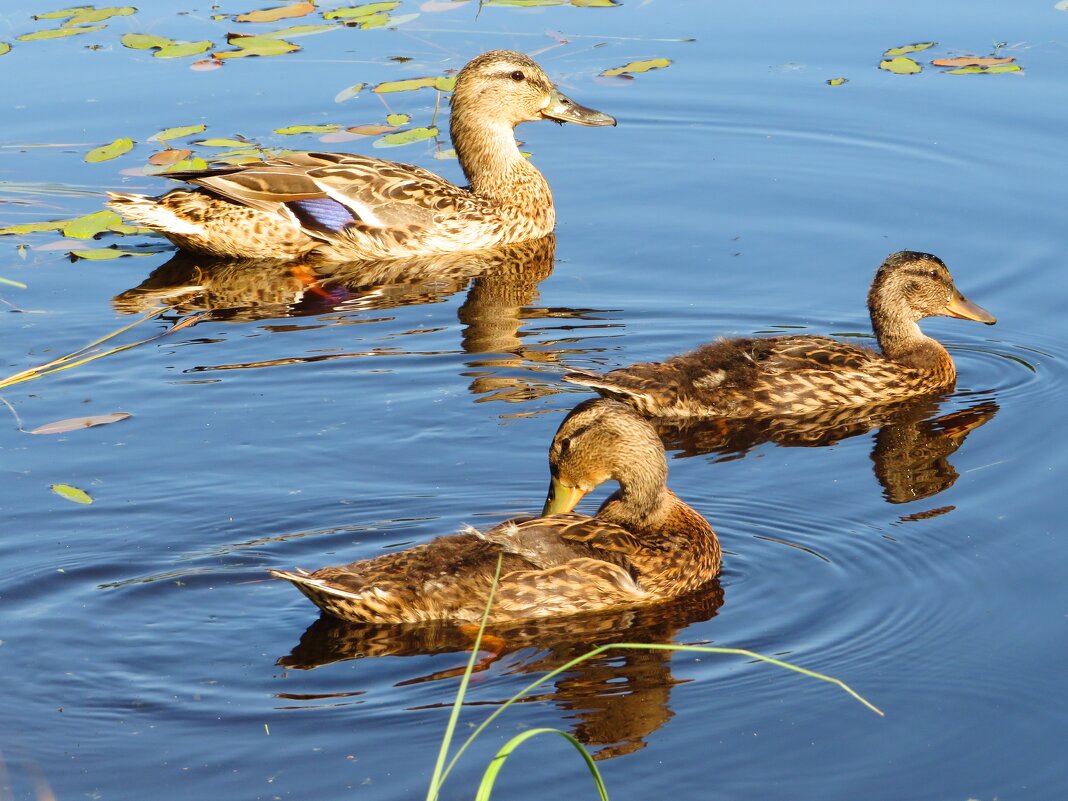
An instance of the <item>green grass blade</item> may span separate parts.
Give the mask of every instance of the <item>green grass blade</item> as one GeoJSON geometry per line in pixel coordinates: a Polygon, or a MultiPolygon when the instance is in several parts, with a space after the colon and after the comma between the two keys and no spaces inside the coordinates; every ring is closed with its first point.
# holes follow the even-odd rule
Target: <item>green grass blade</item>
{"type": "Polygon", "coordinates": [[[593,759],[580,742],[569,733],[553,728],[536,728],[524,732],[512,738],[499,750],[485,770],[474,801],[489,801],[496,778],[508,757],[524,742],[536,736],[544,734],[556,734],[568,741],[582,756],[595,782],[602,801],[609,801],[605,784],[593,759]]]}

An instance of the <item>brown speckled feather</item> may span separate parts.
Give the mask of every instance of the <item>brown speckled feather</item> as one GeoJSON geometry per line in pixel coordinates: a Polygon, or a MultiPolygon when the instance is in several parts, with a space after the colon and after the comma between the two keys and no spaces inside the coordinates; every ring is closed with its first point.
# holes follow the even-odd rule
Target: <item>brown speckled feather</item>
{"type": "Polygon", "coordinates": [[[908,251],[891,255],[879,269],[868,298],[871,317],[882,352],[825,337],[803,335],[763,338],[722,339],[663,362],[638,364],[601,374],[576,371],[564,375],[563,380],[591,387],[603,395],[625,402],[647,416],[660,417],[718,416],[741,417],[808,413],[837,406],[864,406],[952,389],[957,373],[950,355],[940,344],[924,335],[915,323],[926,316],[939,315],[965,317],[987,323],[996,321],[990,314],[966,300],[953,285],[949,272],[937,257],[908,251]]]}

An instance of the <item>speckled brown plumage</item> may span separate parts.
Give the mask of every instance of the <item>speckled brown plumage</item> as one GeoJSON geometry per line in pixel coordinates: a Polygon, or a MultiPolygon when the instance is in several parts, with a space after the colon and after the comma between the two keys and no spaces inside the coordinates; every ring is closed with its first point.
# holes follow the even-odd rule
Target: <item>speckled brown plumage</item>
{"type": "Polygon", "coordinates": [[[452,101],[451,137],[470,188],[461,188],[422,168],[360,155],[333,153],[294,154],[251,165],[167,174],[200,187],[155,197],[109,192],[109,207],[130,219],[161,232],[182,249],[223,258],[292,259],[308,256],[335,261],[390,258],[481,249],[542,237],[554,229],[555,217],[551,192],[543,176],[518,150],[513,129],[522,122],[546,119],[589,125],[615,125],[614,118],[579,105],[562,95],[532,58],[512,51],[492,51],[472,59],[458,74],[452,101]],[[331,218],[308,211],[307,202],[327,204],[331,218]]]}
{"type": "Polygon", "coordinates": [[[327,614],[357,622],[398,623],[438,620],[477,621],[484,611],[499,556],[502,560],[501,576],[489,617],[495,622],[597,611],[676,597],[709,583],[720,572],[721,552],[717,537],[707,521],[665,487],[667,469],[663,447],[651,426],[623,404],[604,399],[582,403],[562,422],[550,448],[551,489],[541,518],[515,518],[482,533],[471,529],[396,553],[311,573],[271,570],[272,575],[289,580],[327,614]],[[570,512],[584,494],[610,479],[620,484],[592,518],[570,512]]]}
{"type": "Polygon", "coordinates": [[[638,364],[599,375],[585,372],[566,373],[563,380],[593,388],[600,394],[626,402],[645,415],[656,417],[718,416],[739,417],[810,413],[826,408],[884,403],[951,389],[957,377],[953,361],[943,346],[923,334],[916,322],[926,317],[938,315],[967,318],[993,325],[995,317],[966,299],[955,287],[946,265],[932,254],[904,251],[889,255],[877,272],[867,300],[880,352],[826,337],[805,335],[762,338],[722,339],[664,362],[638,364]]]}

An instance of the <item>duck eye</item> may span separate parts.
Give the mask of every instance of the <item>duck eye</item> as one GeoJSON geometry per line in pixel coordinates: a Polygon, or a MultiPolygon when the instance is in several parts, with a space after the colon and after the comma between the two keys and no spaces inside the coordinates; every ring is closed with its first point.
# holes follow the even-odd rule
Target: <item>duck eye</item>
{"type": "Polygon", "coordinates": [[[570,449],[571,444],[571,440],[569,438],[565,438],[560,441],[560,449],[561,455],[567,454],[570,449]]]}
{"type": "Polygon", "coordinates": [[[516,82],[523,81],[525,77],[524,73],[520,70],[515,70],[510,74],[510,78],[516,82]]]}

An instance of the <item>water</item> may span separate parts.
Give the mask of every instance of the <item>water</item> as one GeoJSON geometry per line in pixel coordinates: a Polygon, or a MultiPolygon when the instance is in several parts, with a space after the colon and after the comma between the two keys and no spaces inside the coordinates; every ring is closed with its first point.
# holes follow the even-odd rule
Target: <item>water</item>
{"type": "MultiPolygon", "coordinates": [[[[505,713],[456,768],[444,797],[468,797],[490,754],[511,735],[534,725],[573,730],[598,757],[613,798],[683,797],[796,799],[1061,798],[1068,787],[1062,746],[1068,727],[1061,502],[1064,365],[1063,197],[1068,15],[1052,4],[912,3],[865,7],[828,1],[809,4],[630,3],[613,9],[488,7],[430,11],[394,30],[348,30],[300,39],[301,53],[238,61],[206,74],[120,46],[125,31],[221,43],[233,20],[210,21],[211,8],[147,2],[94,35],[16,45],[1,61],[6,119],[0,145],[0,226],[96,212],[104,189],[162,191],[162,180],[119,174],[146,161],[149,135],[167,126],[206,122],[210,137],[240,134],[276,147],[327,148],[314,136],[284,137],[271,131],[295,123],[380,122],[385,110],[370,93],[338,106],[331,99],[350,84],[442,73],[484,49],[507,46],[534,53],[575,99],[619,117],[617,130],[527,125],[518,131],[553,186],[560,218],[555,240],[497,265],[465,261],[447,274],[384,287],[339,275],[333,298],[296,297],[290,274],[261,271],[195,277],[163,253],[104,262],[68,261],[56,233],[0,238],[0,276],[28,286],[0,286],[2,317],[5,374],[43,362],[91,342],[165,300],[178,308],[122,337],[129,343],[207,308],[215,311],[193,326],[116,355],[2,391],[26,429],[73,416],[129,411],[129,421],[63,435],[33,436],[3,428],[0,741],[12,798],[33,798],[33,776],[42,775],[59,798],[409,798],[425,792],[466,643],[452,631],[362,631],[322,621],[291,586],[265,579],[265,568],[341,563],[540,508],[547,485],[546,446],[563,413],[586,395],[557,380],[563,367],[598,368],[663,357],[720,335],[787,330],[866,334],[863,297],[875,267],[889,251],[907,247],[941,255],[968,296],[999,316],[996,328],[938,318],[924,328],[950,346],[961,374],[955,395],[893,419],[836,428],[821,447],[803,447],[796,432],[669,431],[671,486],[713,522],[728,553],[719,590],[654,610],[607,617],[580,635],[540,626],[516,634],[474,681],[463,721],[474,723],[531,680],[593,644],[621,639],[749,647],[842,678],[887,712],[881,719],[832,686],[733,657],[618,653],[560,677],[505,713]],[[886,47],[936,40],[935,56],[986,52],[999,40],[1025,75],[890,75],[875,68],[886,47]],[[674,63],[626,82],[598,82],[600,70],[655,56],[674,63]],[[118,161],[84,164],[86,151],[123,135],[142,143],[118,161]],[[48,491],[57,482],[87,489],[96,502],[77,506],[48,491]]],[[[538,740],[521,748],[500,777],[500,798],[593,795],[577,757],[560,741],[538,740]]],[[[360,142],[341,146],[417,163],[458,180],[456,163],[433,159],[433,144],[378,151],[360,142]]],[[[0,42],[43,26],[28,17],[52,8],[21,3],[0,13],[0,42]]],[[[390,98],[390,107],[428,125],[435,98],[428,91],[390,98]]]]}

